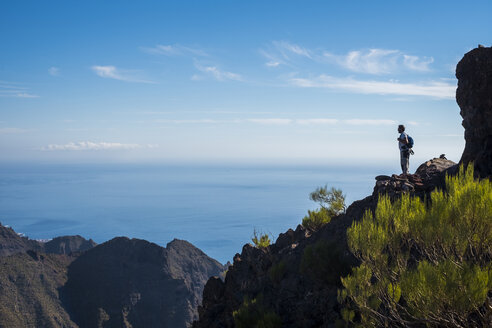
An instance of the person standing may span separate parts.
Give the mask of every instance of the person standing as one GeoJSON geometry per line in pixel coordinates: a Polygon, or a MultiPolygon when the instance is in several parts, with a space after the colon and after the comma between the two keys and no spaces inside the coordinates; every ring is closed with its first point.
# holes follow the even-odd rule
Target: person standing
{"type": "Polygon", "coordinates": [[[398,132],[401,135],[397,138],[400,152],[400,159],[402,171],[403,174],[407,176],[409,168],[409,163],[410,151],[407,145],[409,143],[408,139],[408,135],[404,132],[405,130],[405,126],[403,125],[399,125],[398,128],[398,132]]]}

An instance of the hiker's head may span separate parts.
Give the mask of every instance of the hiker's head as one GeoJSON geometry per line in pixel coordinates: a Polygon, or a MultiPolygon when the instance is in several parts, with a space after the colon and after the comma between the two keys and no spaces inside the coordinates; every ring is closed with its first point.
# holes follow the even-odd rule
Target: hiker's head
{"type": "Polygon", "coordinates": [[[405,126],[403,125],[399,125],[398,128],[398,132],[401,133],[405,131],[405,126]]]}

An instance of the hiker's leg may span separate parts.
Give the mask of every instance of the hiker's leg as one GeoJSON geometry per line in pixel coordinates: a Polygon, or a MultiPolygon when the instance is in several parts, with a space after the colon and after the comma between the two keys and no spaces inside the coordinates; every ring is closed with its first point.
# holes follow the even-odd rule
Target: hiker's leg
{"type": "Polygon", "coordinates": [[[401,150],[400,154],[402,173],[406,175],[407,173],[408,175],[409,163],[409,156],[406,155],[406,152],[402,151],[401,150]]]}

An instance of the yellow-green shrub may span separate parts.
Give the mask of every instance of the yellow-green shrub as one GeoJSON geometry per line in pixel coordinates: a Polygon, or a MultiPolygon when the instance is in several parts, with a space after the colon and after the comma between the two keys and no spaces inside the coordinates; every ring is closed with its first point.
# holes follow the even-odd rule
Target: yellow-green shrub
{"type": "Polygon", "coordinates": [[[381,196],[374,215],[368,211],[360,222],[354,222],[347,232],[349,248],[361,261],[361,265],[353,270],[353,274],[341,279],[344,289],[339,292],[339,300],[348,307],[352,306],[360,312],[362,325],[398,325],[419,324],[434,326],[478,327],[484,325],[486,313],[483,307],[487,293],[492,287],[492,183],[488,180],[475,180],[473,176],[473,166],[469,165],[466,171],[461,167],[458,176],[446,177],[446,192],[436,191],[432,193],[430,205],[426,206],[420,199],[406,195],[392,204],[387,196],[381,196]]]}
{"type": "Polygon", "coordinates": [[[243,303],[238,310],[233,312],[233,317],[236,328],[280,328],[282,324],[280,317],[274,312],[266,308],[263,301],[263,295],[259,294],[257,297],[251,300],[247,297],[245,297],[243,303]]]}

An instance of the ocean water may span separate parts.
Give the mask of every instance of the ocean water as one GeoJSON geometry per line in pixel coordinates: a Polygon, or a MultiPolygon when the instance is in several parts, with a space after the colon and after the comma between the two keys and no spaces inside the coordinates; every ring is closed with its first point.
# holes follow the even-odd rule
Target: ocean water
{"type": "Polygon", "coordinates": [[[100,243],[117,236],[125,236],[144,239],[164,246],[174,238],[187,240],[212,257],[223,263],[231,261],[235,253],[240,253],[243,245],[250,241],[254,229],[269,233],[275,238],[281,233],[298,225],[308,210],[316,208],[316,204],[309,200],[308,196],[316,187],[326,185],[341,188],[347,196],[347,204],[371,194],[375,176],[379,174],[389,174],[388,170],[378,167],[294,166],[176,165],[21,165],[1,164],[0,169],[0,222],[33,239],[49,239],[57,236],[78,234],[100,243]]]}

